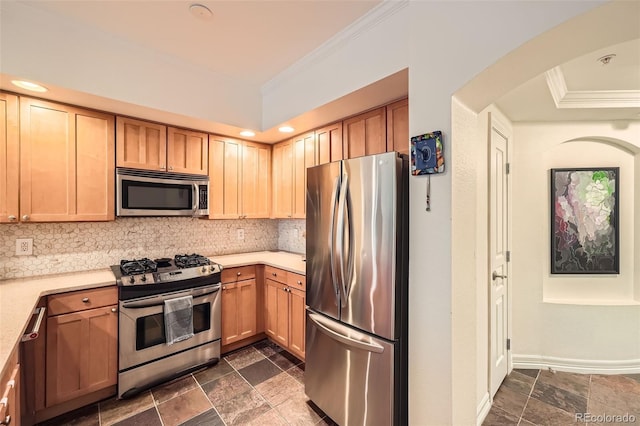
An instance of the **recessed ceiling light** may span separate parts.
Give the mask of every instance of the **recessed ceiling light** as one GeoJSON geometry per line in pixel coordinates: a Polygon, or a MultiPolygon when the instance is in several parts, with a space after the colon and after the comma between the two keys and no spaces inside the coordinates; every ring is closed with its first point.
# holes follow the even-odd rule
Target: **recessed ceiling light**
{"type": "Polygon", "coordinates": [[[248,137],[252,137],[256,135],[255,134],[253,131],[247,130],[243,130],[245,131],[241,131],[240,134],[242,136],[248,137]]]}
{"type": "Polygon", "coordinates": [[[11,80],[12,84],[18,87],[28,90],[38,92],[47,92],[48,90],[47,88],[38,84],[27,81],[19,80],[11,80]]]}
{"type": "Polygon", "coordinates": [[[192,15],[197,18],[203,20],[209,20],[213,15],[212,11],[207,7],[201,4],[195,3],[190,5],[189,10],[192,15]]]}
{"type": "Polygon", "coordinates": [[[279,131],[285,133],[290,133],[294,131],[294,128],[293,128],[289,126],[283,126],[279,128],[279,131]]]}

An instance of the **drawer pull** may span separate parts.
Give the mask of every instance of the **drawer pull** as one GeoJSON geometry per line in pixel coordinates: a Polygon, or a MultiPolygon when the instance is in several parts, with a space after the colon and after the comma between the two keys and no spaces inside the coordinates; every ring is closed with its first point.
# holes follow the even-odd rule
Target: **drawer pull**
{"type": "Polygon", "coordinates": [[[85,303],[89,303],[89,299],[90,298],[86,297],[82,299],[82,302],[85,303]]]}
{"type": "Polygon", "coordinates": [[[241,276],[241,272],[237,272],[237,276],[241,276]]]}
{"type": "Polygon", "coordinates": [[[117,308],[113,307],[115,308],[111,308],[111,312],[116,313],[117,312],[117,308]]]}
{"type": "Polygon", "coordinates": [[[33,315],[38,315],[37,319],[31,332],[23,335],[20,341],[27,341],[36,339],[39,335],[39,330],[44,317],[46,311],[46,307],[39,307],[34,310],[33,315]]]}
{"type": "Polygon", "coordinates": [[[297,283],[298,285],[302,285],[302,281],[298,280],[297,283]]]}
{"type": "Polygon", "coordinates": [[[272,274],[273,276],[277,276],[277,273],[273,272],[272,274]]]}
{"type": "Polygon", "coordinates": [[[9,425],[11,422],[11,416],[9,415],[7,415],[4,420],[5,421],[0,422],[0,425],[9,425]]]}

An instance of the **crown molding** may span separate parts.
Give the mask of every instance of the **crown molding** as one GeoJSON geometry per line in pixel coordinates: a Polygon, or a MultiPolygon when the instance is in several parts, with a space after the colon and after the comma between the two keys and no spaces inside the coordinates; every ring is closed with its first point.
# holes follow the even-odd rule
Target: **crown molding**
{"type": "Polygon", "coordinates": [[[371,29],[388,19],[388,18],[409,5],[409,0],[384,0],[379,5],[375,7],[341,31],[336,34],[310,53],[306,55],[263,85],[261,91],[263,96],[268,94],[285,82],[289,80],[294,76],[312,67],[351,41],[356,39],[371,29]]]}
{"type": "Polygon", "coordinates": [[[640,91],[636,90],[588,91],[568,91],[562,69],[558,65],[545,73],[547,85],[554,101],[556,108],[560,109],[565,108],[575,109],[584,108],[640,108],[640,91]]]}

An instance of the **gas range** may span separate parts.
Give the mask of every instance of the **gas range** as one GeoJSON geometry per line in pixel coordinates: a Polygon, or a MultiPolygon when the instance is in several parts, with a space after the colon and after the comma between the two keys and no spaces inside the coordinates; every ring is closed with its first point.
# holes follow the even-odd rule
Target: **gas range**
{"type": "Polygon", "coordinates": [[[173,259],[169,258],[162,258],[153,260],[146,258],[127,260],[121,260],[120,264],[111,266],[120,290],[120,300],[124,300],[191,288],[219,283],[222,266],[211,261],[206,257],[196,254],[175,255],[173,259]]]}

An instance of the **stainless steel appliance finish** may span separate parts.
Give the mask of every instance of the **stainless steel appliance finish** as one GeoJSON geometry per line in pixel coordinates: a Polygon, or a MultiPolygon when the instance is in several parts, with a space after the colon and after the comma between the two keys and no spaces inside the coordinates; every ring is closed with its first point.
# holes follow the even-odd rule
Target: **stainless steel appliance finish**
{"type": "Polygon", "coordinates": [[[307,170],[307,303],[305,392],[328,415],[340,425],[399,425],[407,423],[407,380],[408,192],[408,158],[394,153],[386,153],[313,167],[307,170]]]}
{"type": "Polygon", "coordinates": [[[206,216],[209,212],[209,177],[205,175],[196,175],[150,171],[126,168],[116,168],[116,216],[206,216]]]}
{"type": "Polygon", "coordinates": [[[221,319],[221,266],[202,256],[194,255],[178,255],[173,259],[159,259],[155,261],[148,259],[122,261],[120,265],[111,266],[119,286],[119,355],[118,398],[126,398],[156,384],[184,374],[206,364],[217,362],[220,357],[221,319]],[[193,299],[193,321],[194,337],[167,346],[164,323],[164,307],[165,301],[190,295],[193,299]]]}

